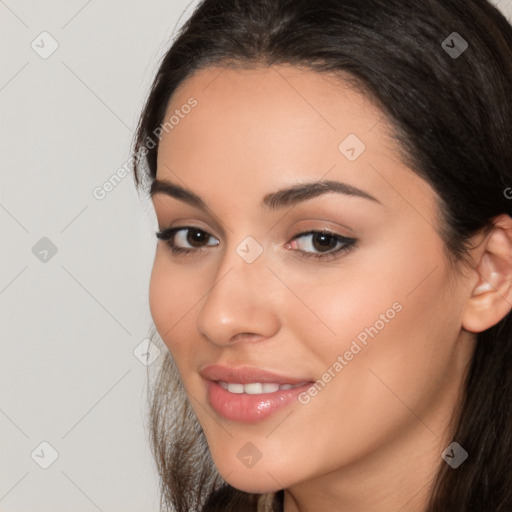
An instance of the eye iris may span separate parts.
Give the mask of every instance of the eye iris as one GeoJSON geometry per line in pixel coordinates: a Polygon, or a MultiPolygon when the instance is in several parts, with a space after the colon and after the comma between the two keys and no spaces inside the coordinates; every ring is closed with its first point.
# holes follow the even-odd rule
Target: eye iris
{"type": "Polygon", "coordinates": [[[195,229],[197,230],[188,230],[187,238],[187,242],[194,247],[196,243],[199,246],[203,243],[208,240],[209,236],[208,234],[203,231],[199,230],[195,229]]]}
{"type": "Polygon", "coordinates": [[[336,238],[331,235],[324,233],[318,233],[313,235],[313,245],[316,250],[323,251],[321,250],[328,251],[334,249],[336,246],[337,242],[336,238]],[[319,244],[315,243],[319,241],[319,244]]]}

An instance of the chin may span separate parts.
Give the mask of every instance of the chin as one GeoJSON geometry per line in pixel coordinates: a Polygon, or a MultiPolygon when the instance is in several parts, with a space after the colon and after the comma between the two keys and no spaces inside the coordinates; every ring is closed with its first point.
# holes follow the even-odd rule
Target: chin
{"type": "Polygon", "coordinates": [[[245,467],[235,455],[235,458],[228,460],[224,457],[220,460],[213,459],[218,471],[226,482],[236,489],[249,493],[255,493],[260,494],[276,492],[295,483],[295,478],[292,482],[290,479],[291,475],[289,471],[283,471],[283,469],[264,462],[263,458],[252,467],[245,467]]]}
{"type": "Polygon", "coordinates": [[[231,486],[239,490],[247,493],[264,494],[276,492],[284,488],[268,475],[268,474],[260,479],[252,477],[249,472],[246,477],[234,476],[231,474],[228,478],[224,478],[231,486]]]}

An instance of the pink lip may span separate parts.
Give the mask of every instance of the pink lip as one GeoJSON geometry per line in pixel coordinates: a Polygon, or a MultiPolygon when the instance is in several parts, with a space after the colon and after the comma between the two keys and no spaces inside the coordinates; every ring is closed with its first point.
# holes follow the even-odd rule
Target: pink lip
{"type": "Polygon", "coordinates": [[[240,367],[236,368],[215,365],[205,367],[200,373],[206,381],[208,398],[213,409],[221,416],[228,420],[250,424],[262,421],[291,403],[297,399],[298,395],[308,389],[313,383],[306,378],[301,379],[286,377],[259,369],[247,367],[240,367]],[[219,385],[218,381],[244,384],[258,382],[262,383],[295,384],[306,381],[308,382],[302,386],[288,390],[279,390],[275,392],[253,395],[244,393],[236,394],[224,389],[219,385]]]}
{"type": "Polygon", "coordinates": [[[296,384],[310,380],[307,378],[297,378],[285,376],[257,368],[244,366],[238,367],[230,367],[219,365],[208,365],[199,372],[203,378],[213,381],[224,381],[230,383],[240,383],[245,384],[257,382],[264,383],[276,383],[281,385],[286,384],[296,384]]]}

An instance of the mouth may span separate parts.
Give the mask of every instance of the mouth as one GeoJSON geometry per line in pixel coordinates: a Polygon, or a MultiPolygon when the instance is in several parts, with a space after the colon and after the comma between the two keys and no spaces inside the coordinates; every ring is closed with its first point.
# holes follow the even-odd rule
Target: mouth
{"type": "Polygon", "coordinates": [[[315,382],[306,378],[299,378],[289,377],[257,368],[249,367],[231,367],[216,365],[204,367],[200,373],[205,382],[207,391],[208,401],[217,414],[225,419],[236,422],[250,424],[262,421],[296,401],[299,394],[307,390],[315,382]]]}

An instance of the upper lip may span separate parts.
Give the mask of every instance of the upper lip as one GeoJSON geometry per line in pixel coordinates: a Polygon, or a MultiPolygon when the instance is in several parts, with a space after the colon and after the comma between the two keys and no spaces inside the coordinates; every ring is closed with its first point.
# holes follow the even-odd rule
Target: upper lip
{"type": "Polygon", "coordinates": [[[309,378],[297,378],[281,375],[255,367],[243,366],[231,367],[219,365],[208,365],[199,372],[203,378],[213,381],[223,381],[229,383],[239,383],[243,384],[256,383],[276,383],[280,385],[289,384],[297,384],[303,382],[310,382],[309,378]]]}

